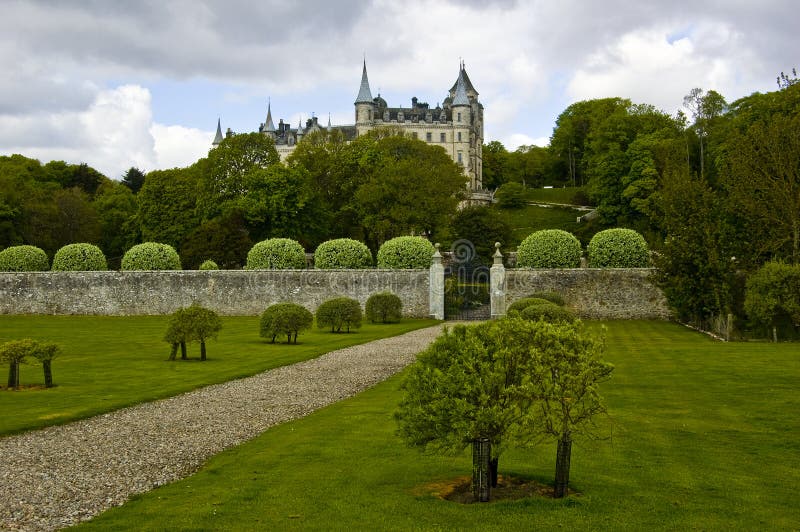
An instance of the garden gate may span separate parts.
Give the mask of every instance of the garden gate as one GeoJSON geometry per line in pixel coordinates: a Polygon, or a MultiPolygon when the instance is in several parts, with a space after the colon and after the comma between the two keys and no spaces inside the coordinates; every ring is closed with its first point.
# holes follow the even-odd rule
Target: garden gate
{"type": "Polygon", "coordinates": [[[453,245],[452,261],[445,268],[445,279],[444,312],[446,320],[486,320],[491,318],[490,291],[490,269],[479,261],[472,243],[465,240],[458,240],[453,245]]]}

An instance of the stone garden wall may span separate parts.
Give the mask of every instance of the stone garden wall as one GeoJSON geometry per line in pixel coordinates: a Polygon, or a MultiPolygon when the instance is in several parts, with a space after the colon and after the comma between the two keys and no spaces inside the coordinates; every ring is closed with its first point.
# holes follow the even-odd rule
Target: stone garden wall
{"type": "Polygon", "coordinates": [[[579,269],[505,269],[505,302],[507,306],[516,300],[536,292],[551,291],[561,294],[567,306],[572,309],[582,318],[597,319],[669,319],[670,313],[666,300],[662,292],[652,281],[656,270],[648,268],[620,269],[602,269],[583,268],[579,269]]]}
{"type": "Polygon", "coordinates": [[[258,315],[271,304],[288,301],[299,303],[314,312],[321,302],[334,297],[347,296],[356,299],[363,305],[372,293],[388,290],[398,295],[403,302],[403,311],[406,316],[425,317],[429,315],[429,270],[274,270],[268,271],[216,270],[212,271],[144,271],[0,273],[0,314],[156,315],[169,313],[195,302],[225,315],[258,315]]]}

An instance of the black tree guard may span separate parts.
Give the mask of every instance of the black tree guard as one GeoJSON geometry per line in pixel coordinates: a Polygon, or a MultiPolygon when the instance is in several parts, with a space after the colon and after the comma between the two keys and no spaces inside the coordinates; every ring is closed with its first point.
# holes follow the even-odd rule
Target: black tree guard
{"type": "Polygon", "coordinates": [[[568,435],[558,440],[556,467],[554,493],[554,498],[561,498],[565,495],[569,481],[569,477],[571,453],[571,446],[572,442],[570,436],[568,435]]]}
{"type": "Polygon", "coordinates": [[[487,502],[490,500],[491,480],[490,462],[491,460],[491,444],[489,438],[478,438],[472,441],[473,453],[473,464],[472,487],[474,499],[480,502],[487,502]]]}

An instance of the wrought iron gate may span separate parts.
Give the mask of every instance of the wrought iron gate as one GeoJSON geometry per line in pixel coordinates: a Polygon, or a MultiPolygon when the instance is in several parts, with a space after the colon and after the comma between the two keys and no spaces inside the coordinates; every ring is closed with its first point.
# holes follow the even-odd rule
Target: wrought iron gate
{"type": "Polygon", "coordinates": [[[453,245],[452,262],[445,267],[445,320],[485,320],[491,318],[490,293],[490,268],[480,263],[476,256],[473,244],[465,240],[458,240],[453,245]]]}

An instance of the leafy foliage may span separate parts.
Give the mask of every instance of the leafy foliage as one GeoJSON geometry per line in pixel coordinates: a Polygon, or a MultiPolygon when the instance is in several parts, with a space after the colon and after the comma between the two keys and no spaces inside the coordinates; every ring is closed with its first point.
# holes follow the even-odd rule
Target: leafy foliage
{"type": "Polygon", "coordinates": [[[800,265],[789,265],[778,262],[768,262],[748,278],[744,308],[753,325],[762,332],[769,332],[774,327],[783,337],[796,335],[800,330],[800,265]]]}
{"type": "Polygon", "coordinates": [[[107,270],[107,265],[105,256],[100,248],[92,244],[84,243],[76,243],[67,245],[59,249],[54,256],[52,266],[52,271],[103,271],[107,270]]]}
{"type": "Polygon", "coordinates": [[[464,240],[473,243],[476,257],[482,264],[491,264],[496,242],[507,245],[512,241],[512,235],[510,227],[502,213],[494,208],[487,206],[476,205],[462,208],[453,218],[451,223],[453,235],[456,239],[464,240]]]}
{"type": "Polygon", "coordinates": [[[399,269],[425,269],[430,267],[433,255],[435,250],[430,241],[422,237],[410,236],[401,236],[389,240],[382,244],[378,251],[377,256],[378,268],[399,269]]]}
{"type": "Polygon", "coordinates": [[[517,265],[521,267],[544,268],[575,268],[580,266],[580,260],[582,252],[580,242],[574,235],[562,230],[553,229],[537,231],[531,234],[520,243],[517,253],[517,265]]]}
{"type": "Polygon", "coordinates": [[[9,389],[14,388],[19,388],[20,383],[19,372],[19,365],[28,357],[33,355],[36,351],[37,347],[37,343],[30,339],[23,339],[19,340],[13,340],[0,344],[0,361],[5,362],[9,364],[9,371],[7,385],[9,389]]]}
{"type": "Polygon", "coordinates": [[[372,254],[365,244],[351,239],[344,238],[325,241],[317,247],[314,258],[315,262],[315,267],[319,269],[360,269],[372,267],[373,263],[372,254]]]}
{"type": "Polygon", "coordinates": [[[27,245],[20,246],[13,246],[0,251],[0,271],[20,272],[33,271],[47,271],[49,268],[49,261],[45,252],[38,247],[27,245]]]}
{"type": "Polygon", "coordinates": [[[152,241],[163,242],[177,248],[181,243],[201,222],[196,210],[199,181],[199,168],[197,164],[191,167],[152,171],[147,174],[145,181],[137,195],[141,236],[144,241],[152,241]]]}
{"type": "Polygon", "coordinates": [[[286,238],[273,238],[256,243],[248,253],[247,258],[246,269],[303,269],[306,265],[305,251],[300,243],[294,240],[286,238]]]}
{"type": "Polygon", "coordinates": [[[555,304],[559,306],[564,306],[565,302],[564,298],[559,294],[555,292],[537,292],[527,296],[531,298],[536,298],[545,300],[555,304]]]}
{"type": "Polygon", "coordinates": [[[273,305],[267,308],[262,314],[260,320],[260,336],[266,338],[271,338],[271,343],[275,343],[276,338],[279,334],[287,336],[287,343],[297,343],[297,336],[300,331],[310,329],[314,321],[314,317],[311,312],[302,306],[294,303],[287,302],[273,305]]]}
{"type": "Polygon", "coordinates": [[[181,270],[181,265],[180,258],[174,248],[167,244],[151,242],[146,242],[132,247],[124,254],[121,264],[122,271],[143,270],[181,270]]]}
{"type": "Polygon", "coordinates": [[[341,297],[326,301],[319,306],[315,315],[318,329],[330,327],[332,332],[341,332],[342,328],[346,328],[346,332],[350,332],[351,328],[356,329],[361,327],[362,315],[360,304],[356,300],[345,297],[341,297]]]}
{"type": "Polygon", "coordinates": [[[365,316],[373,323],[379,322],[384,323],[395,322],[400,320],[402,316],[402,301],[396,294],[389,292],[373,293],[368,299],[365,306],[365,316]]]}
{"type": "Polygon", "coordinates": [[[649,253],[646,241],[639,233],[631,229],[616,228],[601,231],[594,235],[587,248],[589,266],[596,268],[637,268],[649,266],[649,253]]]}
{"type": "Polygon", "coordinates": [[[202,271],[219,270],[219,265],[218,267],[217,263],[212,260],[204,260],[200,265],[198,269],[202,271]]]}
{"type": "Polygon", "coordinates": [[[550,323],[558,323],[562,322],[569,323],[573,322],[576,318],[575,314],[568,309],[550,302],[529,305],[520,311],[520,316],[526,319],[534,321],[543,320],[550,323]]]}
{"type": "Polygon", "coordinates": [[[197,226],[183,239],[180,249],[180,254],[187,268],[196,267],[203,261],[209,258],[225,269],[240,269],[245,263],[246,254],[253,244],[250,238],[242,216],[235,211],[204,222],[197,226]]]}
{"type": "Polygon", "coordinates": [[[521,183],[512,182],[501,185],[497,190],[494,197],[501,208],[510,209],[515,209],[523,207],[527,202],[525,187],[521,183]]]}
{"type": "Polygon", "coordinates": [[[172,345],[172,349],[169,359],[174,360],[176,354],[177,346],[181,345],[182,359],[186,359],[186,344],[196,341],[200,342],[200,361],[207,361],[206,340],[210,338],[216,338],[218,333],[222,328],[222,320],[216,312],[194,303],[188,307],[179,309],[171,316],[164,340],[172,345]]]}
{"type": "Polygon", "coordinates": [[[507,307],[507,312],[514,312],[512,311],[520,312],[529,306],[534,305],[538,305],[550,303],[551,302],[543,298],[535,297],[527,297],[516,300],[507,307]]]}

